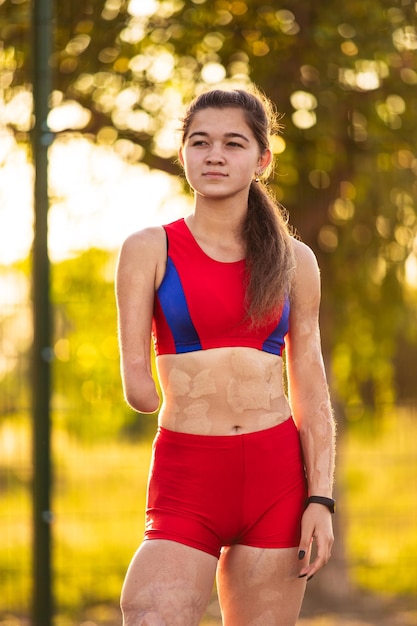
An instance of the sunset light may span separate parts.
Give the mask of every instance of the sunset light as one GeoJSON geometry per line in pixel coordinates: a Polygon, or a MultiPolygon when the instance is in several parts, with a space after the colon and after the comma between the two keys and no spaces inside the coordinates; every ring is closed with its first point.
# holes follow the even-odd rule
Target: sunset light
{"type": "MultiPolygon", "coordinates": [[[[417,625],[417,489],[417,386],[417,0],[349,2],[261,2],[254,0],[0,0],[0,537],[0,626],[108,626],[142,617],[172,623],[188,621],[204,626],[289,621],[300,626],[417,625]],[[195,467],[178,465],[178,486],[187,473],[187,494],[204,493],[207,508],[230,506],[224,520],[230,531],[227,550],[215,544],[222,533],[212,526],[181,549],[195,556],[199,547],[212,552],[198,557],[157,558],[148,572],[157,591],[139,612],[134,607],[147,591],[122,581],[146,527],[147,486],[166,474],[154,464],[164,440],[169,449],[169,482],[173,486],[176,441],[189,459],[188,444],[204,433],[204,456],[218,434],[238,435],[254,465],[241,468],[247,484],[246,529],[234,530],[233,509],[240,510],[239,489],[215,504],[215,493],[193,483],[196,466],[217,472],[213,483],[225,494],[225,481],[237,476],[237,458],[204,462],[195,448],[195,467]],[[330,561],[320,574],[316,568],[330,556],[329,496],[333,462],[333,418],[337,425],[335,541],[330,561]],[[186,154],[188,182],[178,150],[196,120],[209,142],[196,142],[186,154]],[[237,134],[244,118],[246,142],[210,140],[213,122],[220,137],[237,134]],[[318,574],[307,586],[309,598],[298,618],[289,618],[313,572],[318,574]],[[298,546],[301,526],[300,558],[284,549],[285,563],[270,546],[298,546]],[[213,573],[220,548],[221,576],[213,586],[213,573]],[[291,473],[295,483],[272,492],[291,473]],[[238,89],[253,94],[208,94],[238,89]],[[281,433],[284,456],[274,448],[281,433]],[[304,489],[316,500],[306,507],[304,489]],[[228,544],[246,541],[262,548],[228,544]],[[266,110],[251,99],[256,93],[266,110]]],[[[182,511],[178,513],[187,543],[192,538],[182,511]]],[[[209,510],[192,509],[194,522],[209,510]]]]}
{"type": "MultiPolygon", "coordinates": [[[[52,261],[60,260],[91,247],[117,249],[127,235],[141,228],[173,220],[189,210],[190,197],[185,195],[179,179],[157,170],[151,170],[137,159],[143,154],[140,145],[117,139],[117,132],[109,127],[99,132],[96,142],[73,132],[58,134],[49,151],[49,183],[50,199],[49,222],[49,250],[52,261]]],[[[26,145],[18,143],[13,133],[4,127],[1,130],[0,155],[0,264],[8,265],[28,255],[32,244],[34,212],[33,201],[33,167],[29,160],[26,145]]],[[[76,102],[66,101],[53,108],[48,119],[52,131],[59,133],[67,128],[82,128],[88,122],[87,111],[76,102]]],[[[172,130],[165,135],[161,132],[156,136],[161,154],[164,149],[167,157],[175,153],[172,130]]],[[[28,125],[31,97],[21,98],[18,120],[14,111],[15,121],[25,129],[28,125]]],[[[3,106],[3,116],[9,116],[11,108],[3,106]]]]}

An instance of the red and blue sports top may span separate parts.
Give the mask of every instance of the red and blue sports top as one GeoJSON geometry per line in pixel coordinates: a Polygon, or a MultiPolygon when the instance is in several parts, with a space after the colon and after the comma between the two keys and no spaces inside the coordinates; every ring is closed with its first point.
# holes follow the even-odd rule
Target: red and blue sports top
{"type": "Polygon", "coordinates": [[[280,356],[285,346],[284,338],[289,328],[289,305],[288,298],[275,317],[255,328],[251,326],[245,310],[245,259],[229,263],[217,261],[207,255],[200,247],[182,218],[164,227],[166,232],[168,250],[166,271],[162,282],[156,293],[152,328],[156,355],[183,353],[221,347],[251,347],[280,356]]]}

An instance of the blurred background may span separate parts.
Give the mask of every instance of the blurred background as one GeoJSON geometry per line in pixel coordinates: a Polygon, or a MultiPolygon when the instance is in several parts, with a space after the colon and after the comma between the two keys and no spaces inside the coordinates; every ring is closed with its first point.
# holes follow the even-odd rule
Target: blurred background
{"type": "MultiPolygon", "coordinates": [[[[124,405],[120,383],[113,279],[119,246],[128,234],[147,225],[166,223],[190,212],[191,199],[176,161],[179,121],[186,103],[199,91],[218,85],[244,86],[254,82],[272,99],[283,116],[284,133],[273,139],[277,165],[271,187],[290,214],[290,221],[318,257],[323,281],[321,320],[323,347],[338,426],[336,542],[332,562],[309,585],[300,625],[329,626],[333,624],[406,626],[417,623],[417,18],[414,0],[352,0],[348,3],[299,0],[113,0],[0,0],[0,626],[105,626],[121,624],[118,599],[126,568],[142,536],[146,480],[156,416],[140,416],[124,405]],[[43,321],[50,343],[40,362],[36,350],[43,321]],[[41,239],[47,218],[48,238],[41,239]]],[[[204,625],[220,624],[215,592],[204,625]]]]}

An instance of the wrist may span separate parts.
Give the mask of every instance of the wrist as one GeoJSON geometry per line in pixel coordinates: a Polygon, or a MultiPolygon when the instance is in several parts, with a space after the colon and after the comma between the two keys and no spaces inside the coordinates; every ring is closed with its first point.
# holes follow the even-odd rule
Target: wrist
{"type": "Polygon", "coordinates": [[[322,496],[318,496],[312,495],[306,499],[306,504],[305,502],[306,508],[309,504],[313,504],[313,503],[322,505],[326,507],[333,514],[335,511],[335,507],[336,503],[334,499],[322,496]]]}

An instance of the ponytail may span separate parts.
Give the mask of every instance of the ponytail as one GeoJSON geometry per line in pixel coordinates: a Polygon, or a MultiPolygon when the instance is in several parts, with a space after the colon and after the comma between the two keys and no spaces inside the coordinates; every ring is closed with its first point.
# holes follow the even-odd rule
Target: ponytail
{"type": "MultiPolygon", "coordinates": [[[[285,298],[289,296],[295,263],[294,254],[286,213],[269,192],[262,182],[253,181],[250,186],[247,215],[243,224],[241,234],[245,245],[246,255],[246,302],[247,314],[254,325],[259,324],[283,306],[285,298]]],[[[207,108],[223,109],[229,107],[241,109],[245,115],[246,121],[253,133],[262,155],[270,146],[270,135],[281,131],[280,117],[272,103],[266,96],[253,86],[252,91],[236,90],[226,91],[217,89],[202,93],[190,104],[183,119],[182,133],[184,141],[189,131],[191,123],[196,113],[207,108]]],[[[267,177],[268,171],[262,174],[267,177]]]]}
{"type": "Polygon", "coordinates": [[[294,253],[289,229],[287,216],[282,206],[277,204],[262,183],[253,181],[249,190],[248,211],[242,229],[242,236],[246,246],[247,282],[246,292],[247,304],[247,313],[255,326],[267,317],[271,316],[278,308],[283,306],[285,298],[289,296],[295,263],[294,253]]]}

